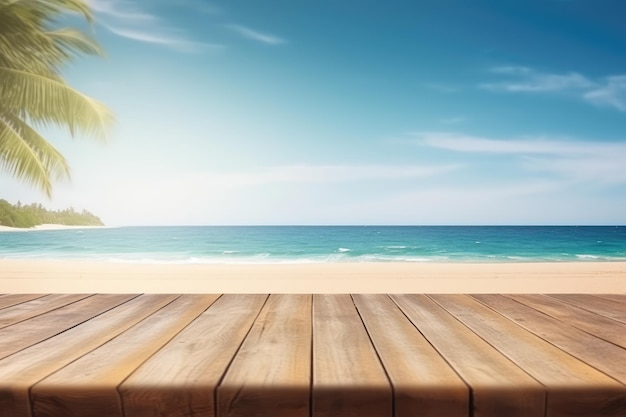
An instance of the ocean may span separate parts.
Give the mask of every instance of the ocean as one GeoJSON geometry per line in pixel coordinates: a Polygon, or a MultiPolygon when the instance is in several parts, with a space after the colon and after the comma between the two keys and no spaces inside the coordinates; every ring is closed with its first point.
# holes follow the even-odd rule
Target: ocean
{"type": "Polygon", "coordinates": [[[0,233],[0,259],[52,259],[142,263],[308,263],[331,262],[555,262],[578,261],[626,261],[626,226],[151,226],[29,231],[0,233]]]}

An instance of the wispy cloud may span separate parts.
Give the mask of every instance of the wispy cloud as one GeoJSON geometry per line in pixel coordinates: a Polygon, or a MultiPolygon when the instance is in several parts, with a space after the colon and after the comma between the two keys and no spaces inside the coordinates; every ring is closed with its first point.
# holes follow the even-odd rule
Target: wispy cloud
{"type": "Polygon", "coordinates": [[[170,34],[161,33],[159,34],[130,29],[117,28],[109,25],[104,25],[109,31],[119,36],[135,41],[170,47],[182,52],[196,52],[208,49],[219,49],[225,46],[218,44],[211,44],[191,41],[181,36],[170,34]]]}
{"type": "Polygon", "coordinates": [[[479,84],[480,88],[496,92],[523,93],[540,93],[553,94],[557,93],[569,95],[581,99],[597,106],[610,107],[622,111],[626,111],[626,75],[615,75],[597,79],[593,79],[577,72],[559,73],[551,73],[538,71],[528,67],[518,66],[502,66],[490,68],[490,73],[511,77],[515,79],[479,84]]]}
{"type": "Polygon", "coordinates": [[[585,99],[596,105],[603,106],[613,107],[621,111],[626,111],[626,75],[606,77],[604,85],[587,92],[584,96],[585,99]]]}
{"type": "Polygon", "coordinates": [[[509,75],[518,77],[517,81],[502,81],[494,83],[485,83],[480,85],[482,88],[494,91],[517,92],[546,92],[569,91],[573,90],[588,89],[595,86],[595,83],[580,74],[573,72],[562,74],[544,73],[538,72],[526,67],[496,67],[491,69],[491,72],[498,74],[509,75]]]}
{"type": "Polygon", "coordinates": [[[156,16],[142,11],[136,8],[136,6],[131,2],[118,2],[114,0],[89,0],[88,2],[91,9],[95,12],[105,16],[127,21],[148,22],[153,22],[159,20],[156,16]]]}
{"type": "Polygon", "coordinates": [[[215,174],[207,174],[203,179],[203,184],[220,188],[234,188],[254,186],[269,184],[302,183],[337,183],[374,180],[392,180],[425,178],[443,174],[458,169],[459,164],[431,165],[410,165],[406,166],[384,165],[312,165],[303,164],[294,165],[270,167],[249,172],[235,172],[215,174]]]}
{"type": "MultiPolygon", "coordinates": [[[[366,189],[364,200],[377,200],[390,193],[391,189],[401,180],[405,180],[404,185],[411,187],[427,183],[428,179],[448,173],[458,168],[456,164],[442,165],[331,164],[304,164],[280,165],[228,171],[207,171],[142,173],[130,177],[114,172],[106,178],[98,178],[98,187],[92,182],[80,192],[83,199],[100,199],[98,204],[85,204],[86,207],[104,205],[114,211],[119,202],[134,198],[138,202],[124,212],[124,220],[116,223],[145,224],[167,222],[172,222],[172,213],[188,222],[194,215],[201,224],[208,221],[229,224],[243,224],[278,223],[295,224],[301,222],[342,222],[337,216],[337,208],[346,202],[358,200],[359,193],[346,193],[343,187],[366,189]],[[331,199],[320,198],[319,193],[333,195],[331,199]],[[157,205],[160,210],[150,210],[157,205]],[[293,209],[284,209],[287,204],[293,209]],[[165,194],[168,198],[162,201],[165,194]]],[[[352,222],[352,218],[348,215],[343,222],[352,222]]]]}
{"type": "Polygon", "coordinates": [[[475,153],[489,155],[508,155],[519,158],[523,168],[534,171],[550,172],[571,180],[600,182],[609,184],[614,183],[626,183],[626,172],[623,168],[623,158],[626,153],[626,142],[583,141],[559,138],[532,138],[504,140],[445,132],[420,132],[414,134],[419,145],[462,153],[475,153]]]}
{"type": "Polygon", "coordinates": [[[246,38],[259,42],[272,45],[277,45],[286,43],[285,40],[276,36],[265,33],[263,33],[245,26],[236,24],[228,24],[224,25],[229,29],[246,38]]]}
{"type": "Polygon", "coordinates": [[[503,140],[446,132],[418,132],[413,134],[419,139],[419,144],[437,148],[460,152],[530,155],[535,154],[572,155],[597,154],[604,154],[620,150],[626,150],[626,144],[601,142],[584,142],[559,139],[532,138],[503,140]]]}
{"type": "Polygon", "coordinates": [[[142,9],[134,1],[98,0],[89,0],[90,6],[98,16],[99,23],[113,34],[134,41],[167,47],[182,52],[198,52],[202,50],[222,48],[222,45],[198,42],[187,36],[183,30],[170,26],[156,15],[142,9]]]}

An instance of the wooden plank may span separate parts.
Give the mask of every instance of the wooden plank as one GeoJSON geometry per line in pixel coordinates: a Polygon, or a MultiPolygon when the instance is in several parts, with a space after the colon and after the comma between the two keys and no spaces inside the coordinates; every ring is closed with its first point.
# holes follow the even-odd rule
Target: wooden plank
{"type": "Polygon", "coordinates": [[[217,299],[218,295],[183,295],[118,336],[31,387],[31,398],[34,417],[55,416],[73,417],[92,416],[123,417],[123,412],[117,388],[134,370],[163,346],[204,311],[217,299]]]}
{"type": "Polygon", "coordinates": [[[0,297],[0,309],[2,309],[38,298],[42,297],[46,294],[2,294],[0,297]]]}
{"type": "Polygon", "coordinates": [[[142,295],[116,307],[92,319],[44,341],[21,351],[0,361],[0,417],[31,417],[31,411],[29,393],[30,387],[39,381],[110,340],[175,299],[178,295],[142,295]]]}
{"type": "Polygon", "coordinates": [[[579,307],[624,323],[626,323],[626,304],[621,302],[583,294],[550,294],[550,296],[579,307]]]}
{"type": "Polygon", "coordinates": [[[616,301],[624,305],[626,305],[626,294],[594,294],[595,297],[599,297],[602,298],[616,301]]]}
{"type": "Polygon", "coordinates": [[[398,308],[388,296],[380,295],[353,295],[354,301],[392,384],[394,397],[394,417],[412,417],[418,415],[422,417],[466,417],[470,408],[469,389],[456,373],[398,308]]]}
{"type": "Polygon", "coordinates": [[[464,295],[432,295],[433,299],[490,344],[544,385],[547,391],[547,416],[585,416],[590,417],[623,416],[626,409],[626,387],[599,371],[550,344],[473,299],[464,295]]]}
{"type": "Polygon", "coordinates": [[[48,312],[82,299],[91,296],[87,294],[52,294],[15,305],[10,308],[0,310],[0,328],[6,327],[31,318],[48,312]]]}
{"type": "Polygon", "coordinates": [[[335,416],[358,417],[392,417],[392,404],[393,400],[390,383],[374,349],[350,295],[346,294],[315,294],[313,300],[313,366],[312,417],[330,417],[335,416]]]}
{"type": "Polygon", "coordinates": [[[309,417],[311,352],[311,295],[271,295],[241,347],[217,390],[218,417],[309,417]]]}
{"type": "Polygon", "coordinates": [[[626,383],[626,349],[622,348],[574,327],[565,322],[546,315],[534,309],[509,298],[499,295],[475,295],[474,297],[486,305],[515,322],[522,327],[566,352],[601,371],[624,384],[626,383]]]}
{"type": "Polygon", "coordinates": [[[158,416],[181,417],[215,417],[215,389],[259,313],[268,295],[223,295],[205,312],[153,356],[138,368],[119,388],[126,416],[139,417],[158,416]]]}
{"type": "Polygon", "coordinates": [[[393,295],[392,298],[417,328],[472,389],[472,407],[468,415],[478,417],[544,417],[545,395],[543,387],[523,370],[501,354],[425,295],[393,295]]]}
{"type": "Polygon", "coordinates": [[[563,321],[577,328],[622,347],[626,349],[626,323],[622,323],[614,320],[580,308],[556,299],[542,295],[528,294],[526,295],[507,295],[508,297],[544,313],[555,318],[563,321]]]}
{"type": "Polygon", "coordinates": [[[111,294],[98,294],[28,320],[0,329],[0,359],[54,336],[119,305],[137,296],[135,295],[111,294]]]}

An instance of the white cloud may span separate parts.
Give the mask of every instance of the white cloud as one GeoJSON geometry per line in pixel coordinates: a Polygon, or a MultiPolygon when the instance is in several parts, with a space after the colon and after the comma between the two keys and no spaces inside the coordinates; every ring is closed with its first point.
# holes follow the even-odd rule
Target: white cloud
{"type": "Polygon", "coordinates": [[[585,94],[584,98],[594,104],[601,106],[613,107],[621,111],[626,111],[626,75],[620,75],[605,78],[605,83],[597,88],[593,89],[585,94]]]}
{"type": "Polygon", "coordinates": [[[542,138],[536,138],[501,140],[490,138],[444,132],[420,132],[414,134],[418,139],[418,145],[425,146],[463,153],[475,153],[501,155],[509,155],[519,158],[522,168],[530,171],[549,172],[563,177],[568,180],[598,182],[607,184],[626,183],[626,172],[623,161],[626,156],[626,142],[608,142],[542,138]]]}
{"type": "Polygon", "coordinates": [[[222,48],[222,45],[198,42],[191,39],[180,29],[167,26],[165,22],[155,15],[143,10],[132,1],[100,0],[90,0],[90,6],[98,16],[98,22],[113,34],[134,41],[167,47],[182,52],[196,52],[208,49],[222,48]]]}
{"type": "Polygon", "coordinates": [[[626,184],[626,171],[624,167],[623,157],[626,153],[619,156],[596,156],[561,158],[529,158],[526,162],[526,167],[531,170],[549,172],[578,181],[599,182],[607,184],[626,184]]]}
{"type": "Polygon", "coordinates": [[[164,37],[152,34],[131,29],[124,29],[118,28],[111,26],[106,25],[105,27],[110,31],[115,34],[129,39],[142,42],[158,44],[167,45],[173,45],[179,42],[179,39],[164,37]]]}
{"type": "Polygon", "coordinates": [[[514,81],[501,81],[479,84],[480,88],[496,92],[525,93],[559,93],[572,95],[597,106],[609,107],[626,112],[626,75],[615,75],[595,80],[575,72],[571,72],[562,74],[541,72],[528,67],[516,66],[501,66],[490,68],[491,73],[515,77],[514,81]]]}
{"type": "Polygon", "coordinates": [[[411,224],[430,225],[460,224],[471,225],[500,224],[504,225],[519,224],[623,224],[624,215],[620,205],[600,198],[590,198],[586,191],[576,186],[562,181],[538,180],[513,180],[504,184],[495,185],[477,184],[455,185],[438,184],[434,186],[426,185],[403,190],[356,203],[344,203],[333,208],[329,223],[334,219],[347,219],[355,224],[411,224]]]}
{"type": "Polygon", "coordinates": [[[521,139],[501,140],[468,135],[445,132],[418,132],[413,134],[419,139],[420,143],[428,146],[461,152],[495,153],[506,154],[519,154],[523,155],[534,154],[579,155],[599,154],[604,155],[616,152],[626,152],[626,144],[605,142],[585,142],[561,139],[531,138],[521,139]]]}
{"type": "Polygon", "coordinates": [[[249,39],[266,44],[277,45],[286,43],[286,41],[276,36],[260,32],[252,29],[243,25],[231,24],[226,25],[226,27],[232,30],[242,36],[249,39]]]}
{"type": "MultiPolygon", "coordinates": [[[[98,16],[97,22],[116,35],[130,40],[168,47],[183,52],[196,52],[208,49],[215,49],[226,48],[222,45],[195,41],[181,29],[168,25],[165,19],[147,11],[146,7],[154,8],[173,5],[160,0],[141,4],[134,0],[88,0],[91,8],[98,16]]],[[[226,24],[225,27],[245,38],[271,45],[277,45],[287,43],[283,38],[254,30],[246,26],[235,24],[226,24]]],[[[220,15],[220,9],[214,6],[198,0],[182,0],[173,4],[177,7],[193,8],[195,12],[211,15],[220,15]]]]}
{"type": "Polygon", "coordinates": [[[213,174],[203,174],[202,183],[209,187],[222,188],[234,188],[283,183],[336,183],[371,180],[390,180],[424,178],[442,174],[458,169],[458,165],[449,164],[447,165],[432,166],[412,165],[405,166],[385,165],[296,165],[271,167],[248,172],[236,172],[213,174]]]}
{"type": "Polygon", "coordinates": [[[186,39],[185,37],[174,34],[162,32],[160,33],[153,33],[146,31],[131,29],[118,28],[110,25],[104,25],[109,31],[119,36],[135,41],[165,46],[175,49],[182,52],[194,52],[209,48],[214,49],[219,49],[225,47],[222,45],[196,42],[186,39]]]}
{"type": "Polygon", "coordinates": [[[136,6],[131,2],[120,2],[113,0],[89,0],[88,2],[91,9],[95,12],[104,16],[127,21],[146,22],[153,22],[159,20],[156,16],[142,11],[136,8],[136,6]]]}
{"type": "Polygon", "coordinates": [[[287,165],[227,172],[147,173],[129,176],[122,173],[112,173],[87,182],[79,178],[72,188],[72,193],[80,198],[74,204],[80,207],[85,207],[101,216],[107,224],[161,224],[182,223],[211,224],[310,223],[329,221],[349,222],[350,217],[336,218],[336,208],[343,204],[360,200],[375,200],[388,193],[389,184],[396,184],[400,180],[408,180],[404,186],[426,183],[428,179],[455,170],[459,165],[422,166],[418,165],[302,165],[287,165]]]}
{"type": "Polygon", "coordinates": [[[584,76],[580,74],[573,72],[562,74],[546,73],[538,72],[526,67],[496,67],[491,69],[492,73],[516,76],[520,79],[517,81],[506,81],[481,84],[482,88],[494,91],[515,92],[553,92],[590,89],[596,84],[584,76]]]}

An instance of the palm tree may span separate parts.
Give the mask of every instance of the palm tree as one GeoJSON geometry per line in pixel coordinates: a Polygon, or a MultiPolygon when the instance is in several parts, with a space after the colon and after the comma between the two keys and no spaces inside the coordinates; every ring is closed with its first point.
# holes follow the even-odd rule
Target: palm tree
{"type": "Polygon", "coordinates": [[[79,13],[90,23],[94,22],[86,0],[0,0],[0,167],[16,177],[38,187],[50,198],[53,180],[69,178],[70,170],[66,159],[36,130],[50,126],[59,126],[67,129],[73,137],[80,132],[102,140],[106,138],[106,128],[112,121],[112,115],[106,107],[72,88],[64,81],[60,74],[61,66],[81,54],[102,55],[102,51],[97,43],[85,33],[72,28],[54,28],[55,20],[67,13],[79,13]]]}

